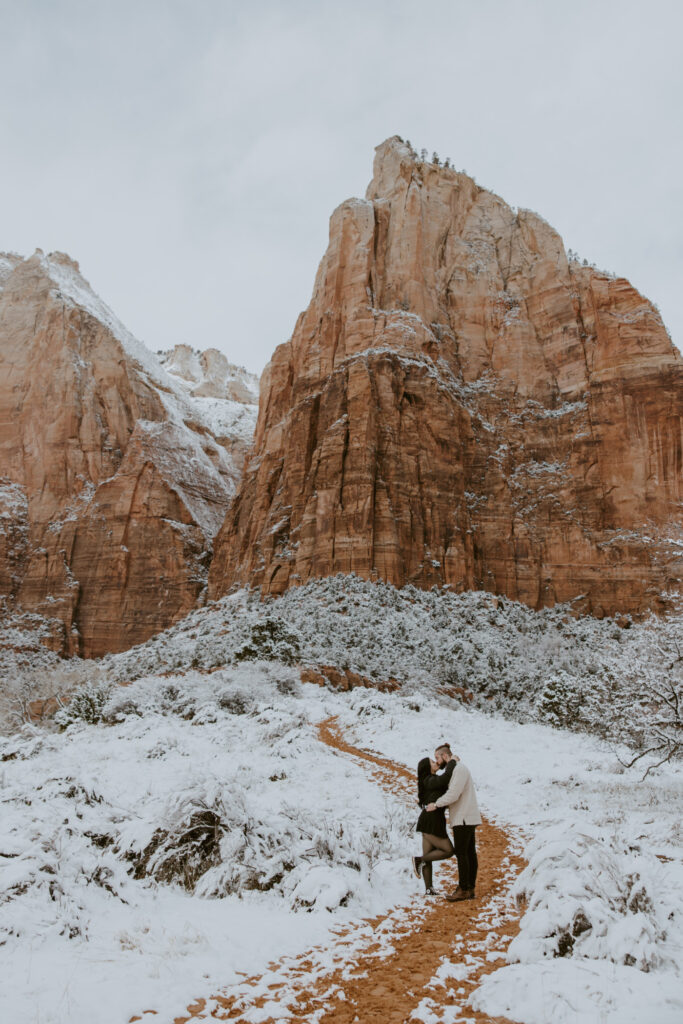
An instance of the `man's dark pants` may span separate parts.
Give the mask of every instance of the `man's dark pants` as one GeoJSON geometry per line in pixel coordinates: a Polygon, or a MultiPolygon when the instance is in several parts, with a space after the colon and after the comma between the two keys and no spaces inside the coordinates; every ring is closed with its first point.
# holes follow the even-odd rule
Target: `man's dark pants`
{"type": "Polygon", "coordinates": [[[475,825],[461,825],[453,827],[453,843],[458,865],[458,878],[461,889],[466,890],[474,890],[476,881],[478,866],[475,839],[475,825]]]}

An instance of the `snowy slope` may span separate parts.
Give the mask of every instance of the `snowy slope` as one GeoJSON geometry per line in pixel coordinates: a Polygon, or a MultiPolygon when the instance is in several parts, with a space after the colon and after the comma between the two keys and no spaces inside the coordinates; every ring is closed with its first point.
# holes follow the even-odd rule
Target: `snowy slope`
{"type": "MultiPolygon", "coordinates": [[[[446,737],[474,773],[486,814],[519,832],[529,864],[513,887],[513,894],[526,897],[527,906],[520,933],[504,954],[508,964],[486,979],[475,999],[475,1006],[487,1013],[531,1024],[644,1024],[674,1024],[683,1018],[683,856],[683,769],[671,766],[643,782],[640,773],[625,770],[612,751],[595,739],[563,733],[540,725],[507,722],[472,711],[448,711],[429,700],[416,712],[409,712],[380,693],[371,699],[378,709],[359,717],[349,708],[343,717],[360,742],[410,766],[428,749],[446,737]],[[574,948],[565,949],[570,935],[574,948]]],[[[458,963],[463,955],[455,943],[453,962],[458,963]]]]}
{"type": "MultiPolygon", "coordinates": [[[[511,891],[527,900],[521,930],[507,950],[490,949],[501,964],[474,996],[485,1012],[532,1024],[627,1024],[649,1020],[671,1024],[683,1015],[679,964],[683,963],[683,772],[679,763],[658,767],[642,780],[644,764],[625,770],[628,748],[585,731],[600,729],[588,716],[570,732],[548,726],[558,715],[542,681],[562,669],[565,683],[588,703],[613,674],[655,669],[678,623],[657,621],[621,629],[609,621],[568,620],[561,609],[541,613],[482,594],[450,595],[404,591],[347,578],[322,581],[263,606],[242,592],[208,606],[133,651],[78,666],[92,683],[60,713],[65,732],[31,725],[0,740],[0,899],[0,988],[13,1019],[55,1024],[123,1021],[149,1007],[169,1022],[190,1002],[264,968],[269,961],[333,941],[338,926],[418,899],[419,884],[409,870],[416,808],[384,792],[363,769],[320,744],[315,724],[334,714],[350,739],[413,769],[418,759],[446,737],[472,769],[486,816],[515,834],[530,864],[511,891]],[[405,684],[398,694],[359,689],[343,694],[299,682],[297,664],[344,664],[381,679],[394,674],[405,684]],[[466,705],[448,689],[464,665],[474,700],[466,705]]],[[[454,935],[452,964],[438,969],[457,978],[464,953],[454,935]]],[[[59,669],[42,663],[33,671],[59,677],[59,669]]],[[[434,1024],[426,1002],[421,1020],[434,1024]]]]}
{"type": "Polygon", "coordinates": [[[263,968],[268,960],[325,938],[331,925],[367,912],[377,913],[409,895],[411,887],[403,863],[408,820],[405,810],[367,782],[362,771],[320,748],[311,727],[310,702],[302,699],[293,671],[277,664],[231,672],[170,678],[147,680],[120,691],[107,725],[74,725],[63,735],[40,735],[7,741],[2,748],[2,830],[0,834],[0,887],[4,903],[0,929],[0,952],[3,1004],[12,1008],[14,1020],[50,1022],[121,1022],[142,1007],[153,1007],[171,1020],[196,994],[237,979],[237,972],[263,968]],[[189,894],[160,856],[141,867],[158,830],[184,828],[207,808],[220,819],[221,839],[217,857],[189,894]],[[150,873],[138,880],[127,873],[137,867],[150,873]],[[339,793],[353,799],[339,807],[339,793]]]}
{"type": "Polygon", "coordinates": [[[0,954],[5,999],[18,1020],[120,1022],[140,1008],[154,1008],[168,1021],[194,999],[264,967],[269,960],[321,941],[332,926],[417,898],[417,883],[409,871],[414,811],[385,795],[358,768],[319,746],[311,725],[334,713],[359,740],[410,767],[446,735],[474,771],[486,814],[532,838],[530,866],[517,884],[530,901],[520,934],[507,951],[510,964],[494,974],[477,996],[486,1011],[534,1024],[574,1022],[572,997],[588,977],[599,1010],[581,1020],[625,1024],[623,995],[659,1009],[658,1021],[675,1020],[669,1003],[680,985],[683,874],[680,858],[680,771],[668,770],[640,785],[598,741],[559,733],[544,726],[505,722],[475,711],[446,709],[436,701],[357,691],[349,697],[298,684],[290,668],[262,663],[246,669],[144,680],[118,691],[105,712],[107,724],[74,724],[64,734],[17,737],[3,743],[2,888],[4,900],[0,954]],[[215,863],[206,851],[198,857],[199,876],[189,894],[173,874],[173,850],[153,845],[156,835],[183,833],[207,808],[220,820],[221,836],[215,863]],[[591,924],[570,959],[553,956],[579,908],[591,924]],[[127,872],[139,865],[148,873],[137,880],[127,872]],[[545,980],[540,991],[534,983],[540,970],[545,980]]]}
{"type": "Polygon", "coordinates": [[[521,722],[536,719],[630,743],[643,750],[666,719],[666,704],[653,700],[652,686],[665,692],[672,679],[671,664],[677,662],[676,686],[683,686],[680,657],[681,619],[650,619],[623,628],[612,619],[576,618],[563,606],[536,612],[522,604],[481,592],[424,591],[410,586],[402,588],[341,575],[290,589],[282,597],[261,603],[257,595],[241,591],[190,614],[176,626],[132,650],[103,661],[103,669],[118,679],[134,678],[145,672],[196,667],[207,669],[230,662],[241,645],[247,643],[257,622],[272,619],[276,628],[294,634],[297,657],[306,664],[347,667],[379,681],[392,677],[410,686],[468,698],[479,708],[498,711],[521,722]]]}

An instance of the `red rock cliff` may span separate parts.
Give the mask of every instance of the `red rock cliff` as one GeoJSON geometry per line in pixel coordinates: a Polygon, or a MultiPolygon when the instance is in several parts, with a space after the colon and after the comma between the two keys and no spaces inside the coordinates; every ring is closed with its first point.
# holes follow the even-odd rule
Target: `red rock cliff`
{"type": "Polygon", "coordinates": [[[311,303],[298,320],[292,339],[278,348],[263,375],[255,444],[236,498],[216,540],[208,594],[215,599],[237,582],[274,594],[310,578],[342,572],[404,584],[488,589],[537,607],[575,599],[575,608],[599,614],[664,608],[680,581],[682,473],[683,364],[655,308],[627,282],[568,259],[560,236],[532,211],[516,211],[462,173],[422,161],[396,136],[377,148],[373,178],[365,199],[345,202],[331,215],[329,247],[319,267],[311,303]]]}
{"type": "Polygon", "coordinates": [[[52,646],[63,653],[91,656],[128,648],[173,623],[192,608],[206,583],[211,544],[235,490],[254,425],[255,407],[212,397],[191,397],[191,384],[167,373],[156,358],[133,338],[93,292],[68,256],[38,253],[26,261],[14,256],[0,256],[0,595],[5,609],[38,612],[52,625],[52,646]]]}

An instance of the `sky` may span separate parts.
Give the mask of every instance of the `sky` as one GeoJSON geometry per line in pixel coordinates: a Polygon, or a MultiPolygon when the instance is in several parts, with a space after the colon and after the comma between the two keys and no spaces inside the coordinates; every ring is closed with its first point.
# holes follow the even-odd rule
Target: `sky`
{"type": "Polygon", "coordinates": [[[683,60],[683,6],[676,0],[571,0],[501,0],[345,1],[119,0],[0,0],[2,87],[0,91],[0,249],[29,255],[37,248],[69,252],[94,288],[139,339],[154,351],[180,343],[221,349],[230,360],[259,373],[310,300],[316,268],[326,248],[330,213],[343,199],[366,192],[375,146],[394,133],[451,161],[512,204],[539,212],[583,258],[626,277],[659,307],[675,343],[683,348],[683,60]]]}

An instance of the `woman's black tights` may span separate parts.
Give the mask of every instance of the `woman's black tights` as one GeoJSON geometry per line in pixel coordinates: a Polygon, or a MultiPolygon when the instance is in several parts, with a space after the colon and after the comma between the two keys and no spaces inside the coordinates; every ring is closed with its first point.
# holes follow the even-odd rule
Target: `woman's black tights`
{"type": "Polygon", "coordinates": [[[447,837],[439,837],[429,834],[423,833],[422,838],[423,852],[422,857],[423,865],[422,872],[426,890],[432,888],[432,862],[450,858],[455,854],[454,848],[450,841],[447,837]]]}

